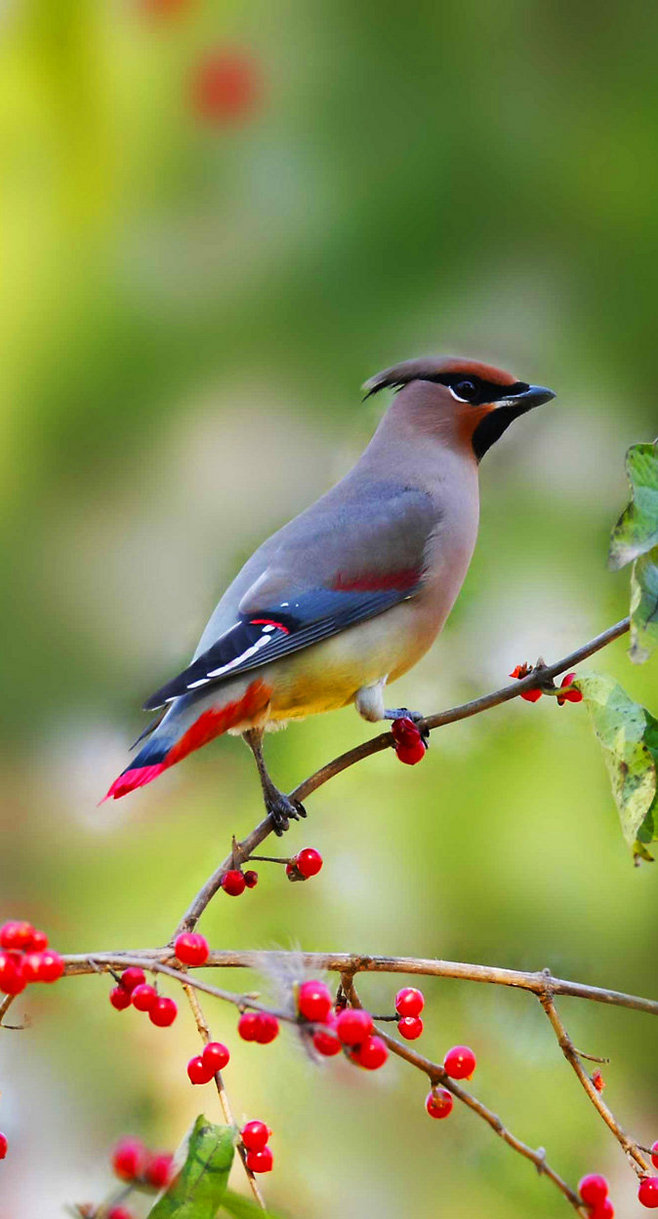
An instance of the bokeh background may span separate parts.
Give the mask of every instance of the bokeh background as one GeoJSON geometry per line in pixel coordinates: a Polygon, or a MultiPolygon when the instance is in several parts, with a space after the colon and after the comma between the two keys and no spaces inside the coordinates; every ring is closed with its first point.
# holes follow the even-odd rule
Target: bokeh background
{"type": "MultiPolygon", "coordinates": [[[[162,943],[205,876],[261,811],[252,763],[240,740],[221,740],[125,802],[96,807],[141,727],[140,700],[186,662],[215,600],[250,548],[343,474],[367,440],[385,403],[360,404],[359,383],[383,366],[428,351],[484,357],[559,391],[556,402],[518,423],[483,463],[481,538],[465,589],[440,643],[398,687],[395,700],[432,711],[499,685],[516,662],[561,655],[626,612],[628,575],[606,573],[607,532],[625,501],[623,457],[627,445],[656,435],[655,340],[658,287],[658,120],[655,66],[658,12],[643,4],[460,0],[405,5],[209,0],[15,0],[4,5],[0,31],[0,320],[3,702],[2,915],[33,919],[63,952],[162,943]]],[[[264,865],[258,889],[235,902],[219,895],[201,925],[215,947],[290,947],[431,955],[554,972],[639,993],[654,993],[658,878],[651,867],[633,868],[583,708],[518,702],[437,733],[425,764],[413,770],[382,754],[344,775],[309,800],[310,821],[290,832],[289,847],[318,846],[327,862],[316,881],[293,887],[264,865]]],[[[227,1081],[237,1116],[263,1116],[275,1129],[276,1172],[264,1182],[268,1200],[294,1219],[409,1215],[511,1219],[567,1213],[558,1195],[467,1111],[435,1124],[424,1115],[424,1080],[394,1061],[374,1079],[341,1063],[315,1070],[285,1034],[268,1050],[238,1043],[232,1013],[208,1004],[214,1032],[235,1049],[227,1081]]],[[[27,993],[14,1007],[31,1025],[2,1036],[0,1122],[12,1145],[0,1172],[1,1219],[55,1219],[68,1201],[100,1198],[109,1187],[109,1148],[124,1131],[173,1147],[201,1107],[218,1116],[212,1092],[189,1087],[184,1068],[197,1043],[189,1013],[167,1032],[109,1007],[105,978],[81,978],[27,993]]],[[[473,1044],[479,1059],[475,1091],[572,1182],[592,1168],[608,1173],[620,1217],[636,1216],[635,1179],[562,1060],[539,1006],[523,993],[428,981],[425,1051],[438,1057],[456,1040],[473,1044]]],[[[564,1001],[561,1009],[580,1048],[609,1057],[606,1098],[643,1143],[657,1138],[655,1028],[649,1016],[564,1001]]],[[[267,743],[272,772],[287,787],[370,732],[349,710],[291,728],[267,743]]],[[[633,669],[620,642],[595,661],[657,712],[656,665],[633,669]]],[[[396,980],[364,979],[362,997],[377,1010],[389,1008],[396,980]]]]}

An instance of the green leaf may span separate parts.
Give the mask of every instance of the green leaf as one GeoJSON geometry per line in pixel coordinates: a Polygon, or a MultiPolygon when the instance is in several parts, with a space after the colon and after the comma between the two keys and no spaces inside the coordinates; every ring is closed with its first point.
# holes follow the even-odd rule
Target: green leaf
{"type": "Polygon", "coordinates": [[[237,1132],[234,1127],[214,1125],[201,1115],[196,1120],[188,1137],[183,1167],[165,1193],[157,1201],[149,1213],[149,1219],[215,1219],[225,1198],[229,1174],[233,1159],[237,1132]]]}
{"type": "Polygon", "coordinates": [[[631,489],[631,501],[622,514],[612,532],[609,556],[609,566],[614,570],[618,570],[658,545],[658,441],[652,443],[638,444],[631,447],[626,454],[626,470],[631,489]]]}
{"type": "Polygon", "coordinates": [[[226,1212],[234,1219],[270,1219],[277,1219],[276,1215],[270,1210],[264,1211],[256,1202],[227,1190],[222,1203],[222,1213],[226,1212]]]}
{"type": "Polygon", "coordinates": [[[645,845],[658,837],[658,722],[647,709],[637,703],[609,676],[593,673],[579,677],[575,684],[581,690],[597,737],[602,747],[625,840],[633,846],[635,857],[652,859],[645,845]]]}
{"type": "Polygon", "coordinates": [[[633,566],[631,580],[631,645],[629,651],[630,658],[635,663],[644,663],[658,644],[658,545],[636,560],[633,566]]]}

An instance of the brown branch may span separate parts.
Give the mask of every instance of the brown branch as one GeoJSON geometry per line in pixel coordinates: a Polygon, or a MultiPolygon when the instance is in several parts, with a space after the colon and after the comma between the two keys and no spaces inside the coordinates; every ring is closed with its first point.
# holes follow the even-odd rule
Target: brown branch
{"type": "MultiPolygon", "coordinates": [[[[473,716],[517,697],[526,691],[546,683],[609,644],[629,630],[630,618],[625,618],[565,657],[551,665],[539,665],[525,678],[482,697],[451,709],[428,716],[419,722],[420,729],[430,731],[473,716]]],[[[241,842],[235,844],[230,853],[205,883],[181,919],[172,937],[194,928],[209,903],[220,887],[224,874],[239,863],[245,863],[260,845],[273,831],[273,822],[268,814],[241,842]]],[[[326,764],[298,785],[289,795],[290,800],[302,802],[324,784],[353,765],[392,746],[394,742],[391,732],[384,732],[346,752],[326,764]]]]}
{"type": "MultiPolygon", "coordinates": [[[[193,985],[186,982],[183,987],[195,1020],[196,1026],[205,1047],[212,1039],[209,1026],[193,985]]],[[[248,1166],[246,1161],[247,1151],[241,1139],[236,1146],[251,1190],[257,1203],[262,1209],[266,1209],[264,1200],[254,1174],[248,1166]]],[[[217,1071],[214,1076],[216,1086],[222,1111],[227,1125],[232,1126],[236,1125],[221,1071],[217,1071]]]]}
{"type": "Polygon", "coordinates": [[[651,1173],[651,1166],[642,1154],[638,1144],[626,1134],[594,1085],[588,1073],[583,1067],[578,1053],[556,1009],[550,986],[540,997],[540,1002],[550,1022],[559,1045],[565,1057],[573,1069],[590,1100],[625,1152],[635,1172],[641,1177],[651,1173]]]}
{"type": "MultiPolygon", "coordinates": [[[[578,1196],[548,1163],[543,1149],[533,1149],[510,1132],[504,1125],[500,1117],[448,1076],[443,1066],[424,1057],[408,1045],[401,1042],[378,1027],[377,1034],[394,1054],[427,1075],[432,1088],[439,1084],[448,1090],[462,1103],[482,1118],[507,1145],[534,1164],[540,1174],[547,1176],[556,1186],[578,1214],[584,1215],[588,1213],[578,1196]]],[[[362,1006],[350,977],[343,974],[342,989],[354,1007],[362,1006]]]]}

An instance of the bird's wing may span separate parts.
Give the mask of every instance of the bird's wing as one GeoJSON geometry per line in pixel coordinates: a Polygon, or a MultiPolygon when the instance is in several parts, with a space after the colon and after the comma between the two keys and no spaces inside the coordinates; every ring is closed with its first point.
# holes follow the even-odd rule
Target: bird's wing
{"type": "Polygon", "coordinates": [[[241,597],[233,623],[178,676],[161,688],[145,704],[145,709],[156,709],[182,695],[217,684],[324,640],[417,594],[422,585],[427,544],[437,524],[436,508],[428,495],[414,488],[373,485],[371,494],[333,504],[329,496],[294,521],[266,545],[264,570],[241,597]]]}

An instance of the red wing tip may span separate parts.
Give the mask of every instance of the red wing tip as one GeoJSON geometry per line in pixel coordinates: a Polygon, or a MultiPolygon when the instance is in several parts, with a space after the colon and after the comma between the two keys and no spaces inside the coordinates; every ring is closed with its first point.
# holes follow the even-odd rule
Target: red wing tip
{"type": "Polygon", "coordinates": [[[113,783],[105,796],[100,802],[101,804],[110,799],[117,799],[134,790],[149,783],[157,777],[166,767],[166,763],[160,763],[149,766],[130,769],[122,773],[113,783]]]}

